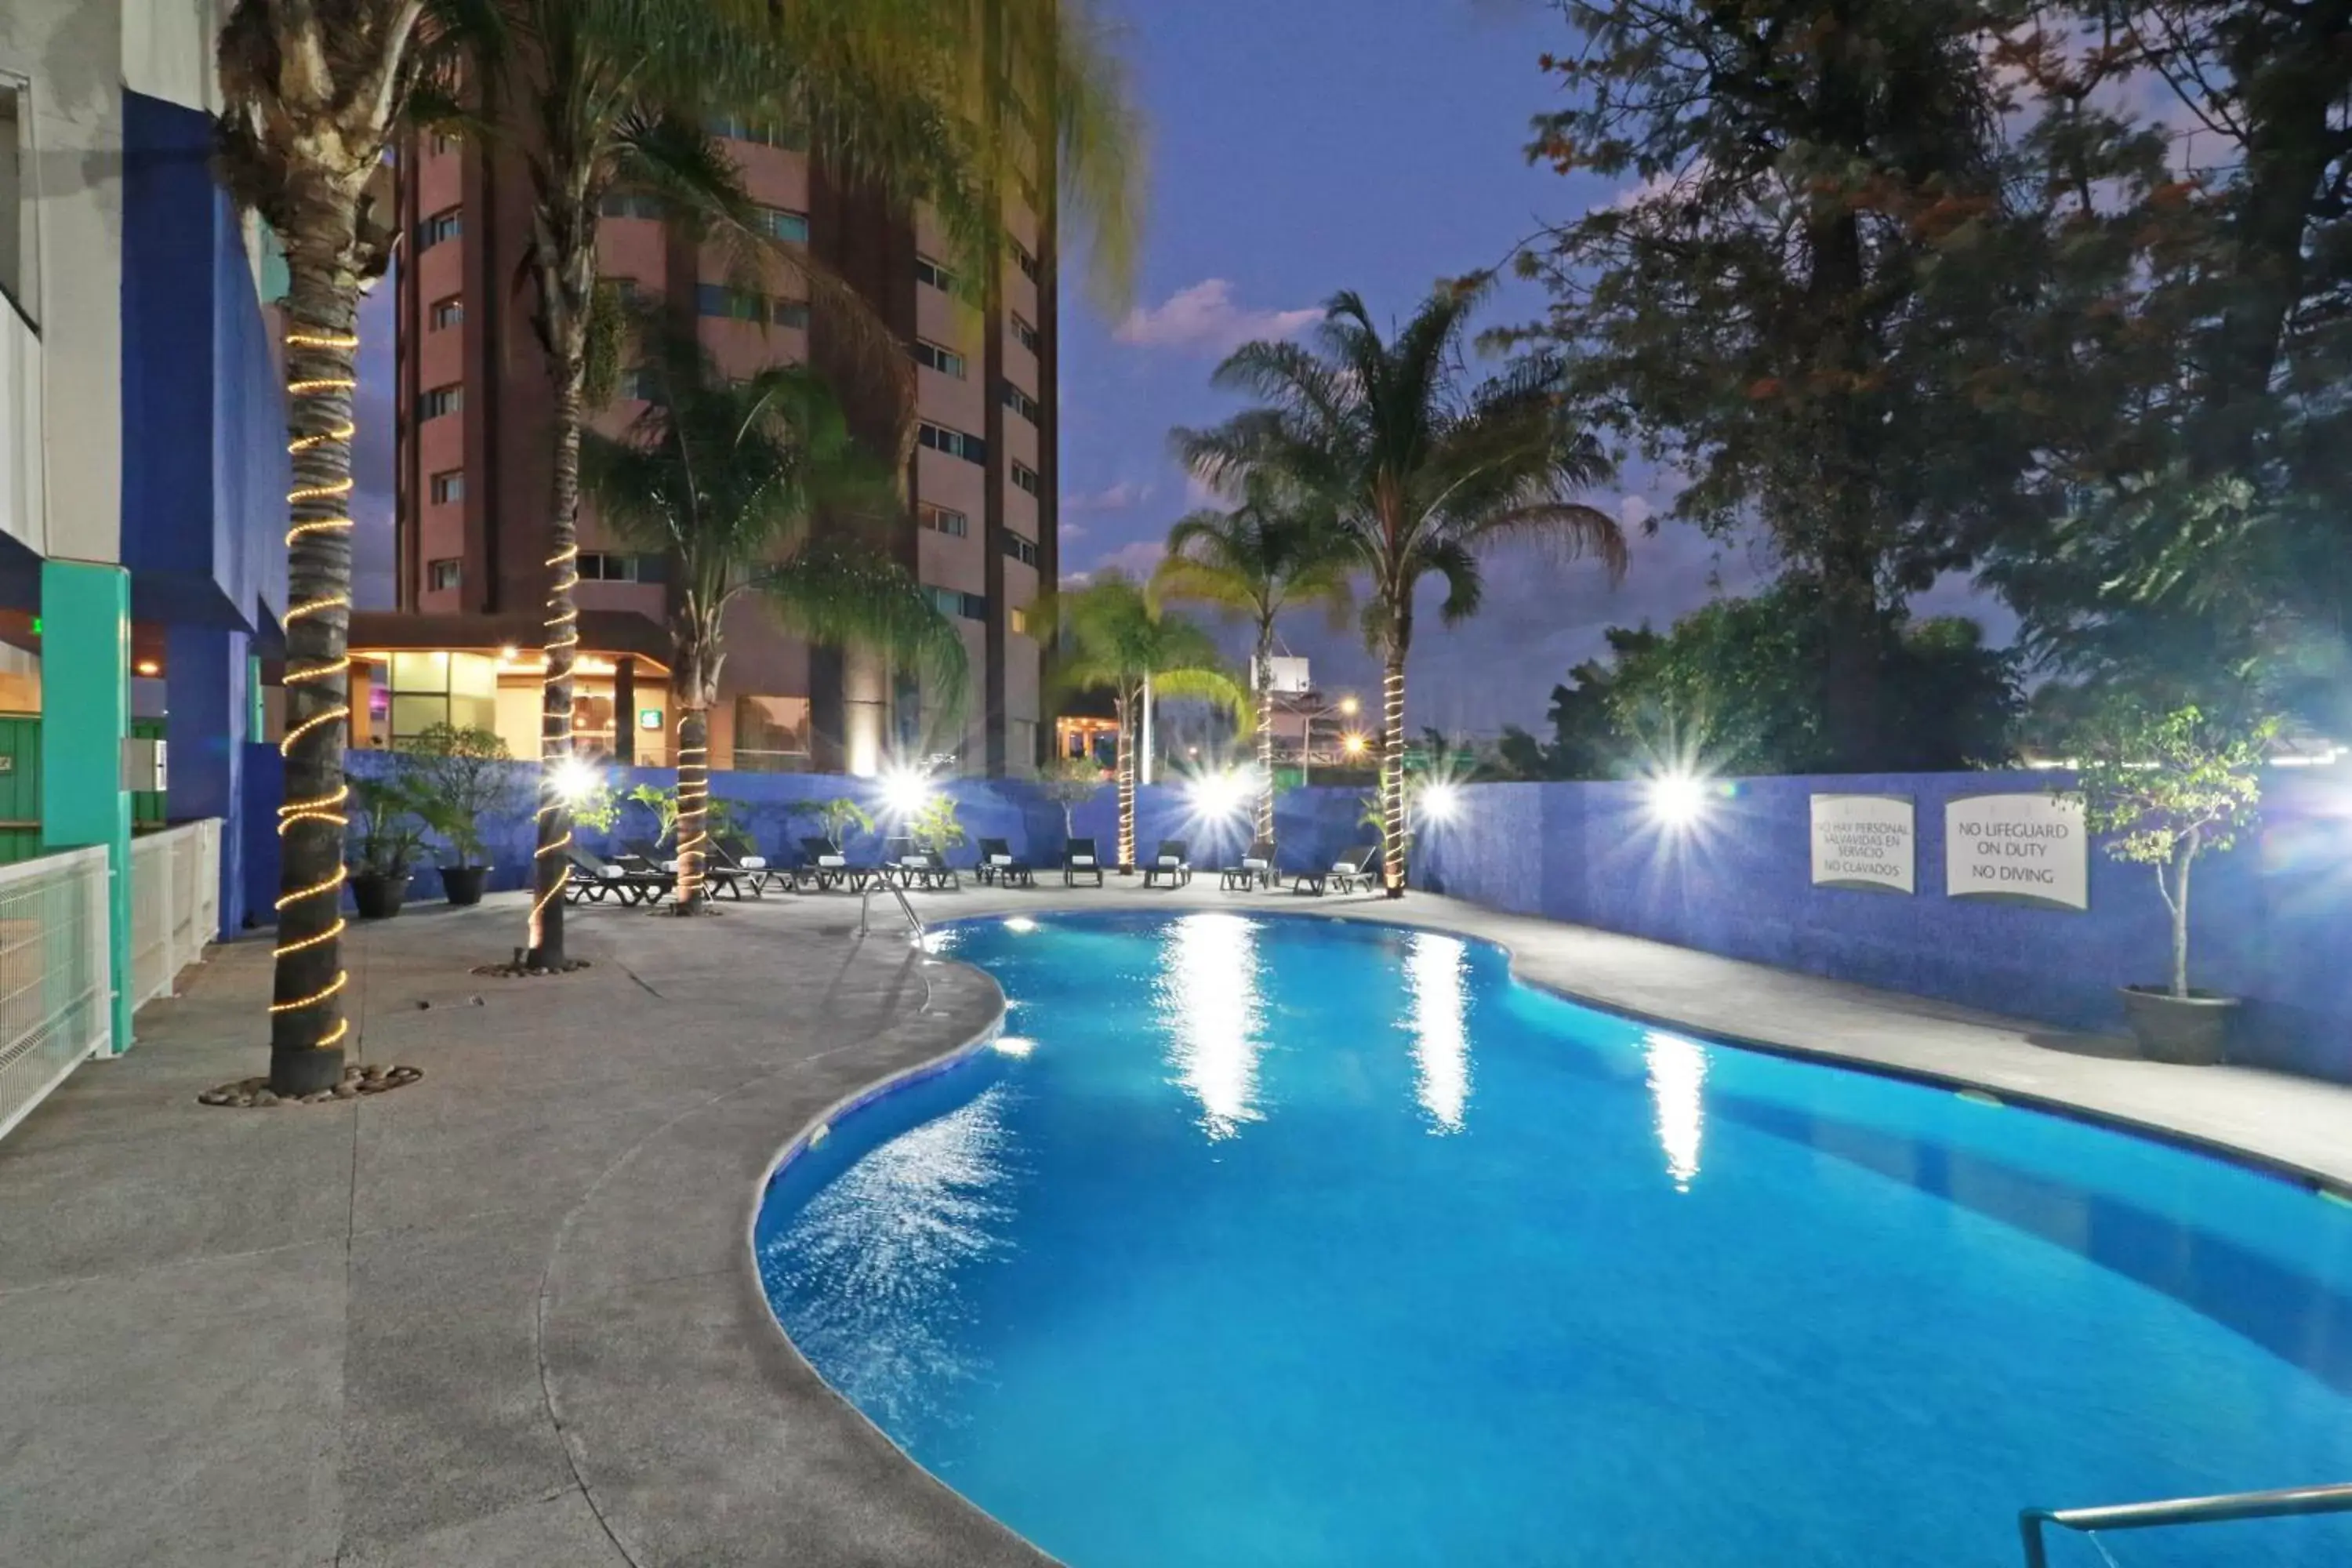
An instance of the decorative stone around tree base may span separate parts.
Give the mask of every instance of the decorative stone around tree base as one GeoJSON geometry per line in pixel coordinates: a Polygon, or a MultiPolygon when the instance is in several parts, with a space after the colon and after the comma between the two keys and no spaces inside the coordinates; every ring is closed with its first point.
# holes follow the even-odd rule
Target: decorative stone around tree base
{"type": "Polygon", "coordinates": [[[326,1089],[304,1096],[280,1098],[269,1089],[268,1077],[247,1078],[198,1094],[201,1104],[238,1108],[253,1108],[283,1105],[327,1103],[384,1092],[417,1082],[425,1074],[421,1068],[402,1065],[347,1064],[341,1081],[326,1089]]]}

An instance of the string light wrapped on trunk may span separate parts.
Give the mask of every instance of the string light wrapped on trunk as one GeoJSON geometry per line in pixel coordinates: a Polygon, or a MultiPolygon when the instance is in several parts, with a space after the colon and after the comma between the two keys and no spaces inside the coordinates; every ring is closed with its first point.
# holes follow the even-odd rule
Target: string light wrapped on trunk
{"type": "MultiPolygon", "coordinates": [[[[278,942],[273,955],[279,958],[337,941],[345,929],[340,904],[347,872],[339,858],[331,875],[313,884],[281,894],[274,905],[279,915],[310,900],[327,900],[330,912],[326,925],[310,936],[278,942]]],[[[278,807],[277,830],[281,838],[303,821],[346,826],[349,784],[340,784],[331,791],[308,798],[289,799],[278,807]]],[[[331,660],[290,660],[283,681],[289,689],[348,679],[348,654],[331,660]]],[[[349,721],[348,701],[331,704],[288,729],[280,742],[281,757],[289,757],[298,742],[321,729],[349,721]]],[[[345,509],[354,482],[348,475],[331,484],[294,487],[287,495],[289,507],[325,501],[345,509]]],[[[293,522],[284,540],[290,551],[306,536],[349,532],[354,525],[346,510],[293,522]]],[[[286,390],[295,402],[356,391],[356,379],[342,375],[292,380],[286,390]]],[[[335,419],[321,430],[290,438],[287,449],[294,458],[322,445],[352,440],[357,427],[350,419],[335,419]]],[[[305,349],[356,351],[360,341],[352,334],[297,331],[285,337],[289,353],[305,349]]],[[[339,967],[331,981],[307,996],[273,1003],[272,1015],[298,1012],[318,1005],[340,994],[347,984],[348,972],[339,967]]],[[[286,626],[350,606],[349,595],[335,593],[289,605],[285,616],[286,626]]],[[[311,1044],[320,1049],[338,1046],[349,1029],[348,1020],[339,1017],[331,1029],[311,1044]]]]}
{"type": "Polygon", "coordinates": [[[677,767],[678,879],[676,900],[679,909],[692,910],[698,905],[704,887],[704,858],[708,847],[707,815],[709,799],[707,744],[690,745],[687,742],[688,721],[680,721],[677,767]]]}
{"type": "MultiPolygon", "coordinates": [[[[549,558],[545,563],[556,575],[550,594],[542,691],[542,771],[558,769],[572,754],[572,713],[568,702],[556,711],[556,723],[551,730],[546,721],[555,688],[569,679],[573,654],[578,646],[577,610],[570,596],[579,583],[576,567],[578,550],[576,543],[549,558]]],[[[545,892],[533,902],[529,922],[529,945],[535,953],[542,945],[544,911],[550,904],[563,897],[571,876],[569,851],[573,838],[568,829],[535,850],[535,860],[558,856],[555,877],[545,892]]],[[[568,809],[561,790],[543,786],[537,816],[543,829],[546,818],[568,809]]]]}

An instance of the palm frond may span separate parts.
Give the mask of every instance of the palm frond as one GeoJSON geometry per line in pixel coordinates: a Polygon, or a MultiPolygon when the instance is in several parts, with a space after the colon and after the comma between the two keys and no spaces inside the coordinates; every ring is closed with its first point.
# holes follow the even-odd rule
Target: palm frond
{"type": "Polygon", "coordinates": [[[918,675],[950,710],[960,714],[968,683],[969,658],[961,634],[912,574],[886,557],[843,539],[812,542],[787,561],[762,573],[755,583],[782,624],[814,644],[875,651],[918,675]]]}

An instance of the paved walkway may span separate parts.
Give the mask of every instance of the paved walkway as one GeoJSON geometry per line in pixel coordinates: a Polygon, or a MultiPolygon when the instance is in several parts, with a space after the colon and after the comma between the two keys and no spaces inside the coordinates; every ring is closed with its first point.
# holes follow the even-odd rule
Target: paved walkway
{"type": "MultiPolygon", "coordinates": [[[[360,935],[352,992],[362,1054],[425,1067],[421,1085],[358,1104],[238,1111],[197,1107],[199,1089],[257,1069],[267,947],[228,948],[141,1017],[142,1044],[122,1061],[89,1066],[0,1146],[0,1564],[590,1568],[607,1566],[1037,1564],[1044,1560],[926,1478],[825,1388],[782,1340],[759,1293],[746,1239],[761,1182],[781,1145],[849,1094],[968,1043],[995,1018],[995,987],[969,967],[925,960],[886,933],[855,944],[853,900],[772,898],[698,923],[587,910],[572,942],[596,967],[566,980],[497,981],[465,971],[511,948],[520,911],[510,899],[471,911],[419,910],[360,935]]],[[[1528,978],[1689,1027],[1836,1054],[2096,1110],[2252,1150],[2352,1184],[2352,1091],[2243,1070],[2169,1068],[2109,1059],[1998,1020],[1442,900],[1291,900],[1258,905],[1433,923],[1507,942],[1528,978]]],[[[929,916],[1018,907],[1240,903],[1209,887],[1173,895],[962,892],[921,900],[929,916]]]]}

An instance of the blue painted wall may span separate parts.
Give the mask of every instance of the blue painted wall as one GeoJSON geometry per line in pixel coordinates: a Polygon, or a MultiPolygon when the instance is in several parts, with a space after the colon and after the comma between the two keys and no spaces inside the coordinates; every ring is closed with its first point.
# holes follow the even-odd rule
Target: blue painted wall
{"type": "MultiPolygon", "coordinates": [[[[1609,784],[1484,784],[1466,787],[1458,820],[1427,833],[1414,883],[1489,905],[2073,1027],[2119,1026],[2116,985],[2162,980],[2168,961],[2168,921],[2150,871],[2091,853],[2090,910],[2076,914],[1944,897],[1944,803],[1954,795],[2050,790],[2050,773],[1965,773],[1741,780],[1714,804],[1704,828],[1673,836],[1657,826],[1641,785],[1609,784]],[[1916,800],[1918,892],[1913,897],[1813,888],[1810,882],[1810,795],[1815,792],[1906,793],[1916,800]]],[[[2265,826],[2230,854],[2200,861],[2192,889],[2194,983],[2249,999],[2245,1047],[2252,1059],[2352,1082],[2352,780],[2300,769],[2268,775],[2265,826]]]]}

